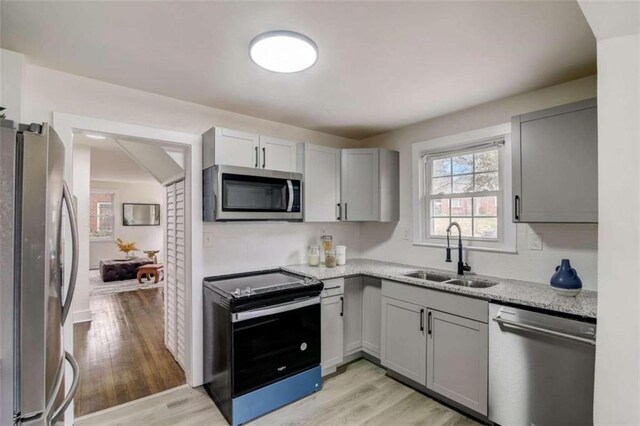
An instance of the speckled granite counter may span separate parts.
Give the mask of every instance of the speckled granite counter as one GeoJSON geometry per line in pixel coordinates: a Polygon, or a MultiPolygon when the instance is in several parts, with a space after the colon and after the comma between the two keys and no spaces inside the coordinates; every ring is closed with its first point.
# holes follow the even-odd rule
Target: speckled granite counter
{"type": "Polygon", "coordinates": [[[591,319],[595,319],[597,312],[597,292],[584,290],[576,297],[566,297],[557,295],[549,285],[474,274],[474,278],[485,279],[499,282],[495,286],[487,288],[470,288],[409,277],[405,275],[417,271],[430,271],[455,277],[452,272],[429,268],[363,259],[349,259],[346,265],[333,268],[327,268],[323,266],[313,267],[306,264],[285,266],[282,270],[322,280],[326,279],[362,275],[391,280],[429,288],[481,298],[487,300],[525,306],[591,319]]]}

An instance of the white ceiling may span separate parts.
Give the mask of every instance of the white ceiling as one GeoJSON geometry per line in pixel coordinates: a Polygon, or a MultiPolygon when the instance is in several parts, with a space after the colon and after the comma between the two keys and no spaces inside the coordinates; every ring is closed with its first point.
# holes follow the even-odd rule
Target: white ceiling
{"type": "Polygon", "coordinates": [[[358,139],[488,101],[596,73],[596,42],[576,1],[526,1],[478,2],[439,1],[407,2],[223,1],[197,2],[175,1],[67,2],[1,1],[1,47],[25,53],[35,64],[214,107],[358,139]],[[311,69],[297,74],[279,75],[257,68],[248,57],[248,44],[255,35],[274,29],[289,29],[309,35],[320,48],[319,62],[311,69]]]}
{"type": "Polygon", "coordinates": [[[116,143],[114,139],[108,138],[101,140],[97,140],[89,138],[81,134],[74,134],[73,145],[87,146],[91,148],[91,164],[90,177],[92,181],[154,183],[158,184],[158,181],[148,172],[140,166],[116,143]]]}

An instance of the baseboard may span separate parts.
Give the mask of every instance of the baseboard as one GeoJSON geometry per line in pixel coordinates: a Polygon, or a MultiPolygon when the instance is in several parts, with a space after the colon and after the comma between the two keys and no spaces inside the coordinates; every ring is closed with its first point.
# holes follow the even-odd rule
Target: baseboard
{"type": "Polygon", "coordinates": [[[92,320],[92,314],[90,310],[83,310],[81,311],[77,311],[73,312],[73,324],[77,323],[88,322],[92,320]]]}

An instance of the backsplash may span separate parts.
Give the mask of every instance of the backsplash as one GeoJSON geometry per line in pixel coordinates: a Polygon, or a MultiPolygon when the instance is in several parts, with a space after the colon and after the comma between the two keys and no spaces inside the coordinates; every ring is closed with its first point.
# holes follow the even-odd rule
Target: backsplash
{"type": "Polygon", "coordinates": [[[333,237],[334,245],[347,245],[347,258],[360,257],[360,225],[356,223],[291,223],[240,222],[236,223],[204,224],[204,237],[205,245],[203,249],[204,269],[204,276],[264,269],[307,262],[307,251],[309,244],[320,244],[320,237],[324,231],[333,237]],[[211,238],[212,246],[207,248],[207,240],[211,238]]]}

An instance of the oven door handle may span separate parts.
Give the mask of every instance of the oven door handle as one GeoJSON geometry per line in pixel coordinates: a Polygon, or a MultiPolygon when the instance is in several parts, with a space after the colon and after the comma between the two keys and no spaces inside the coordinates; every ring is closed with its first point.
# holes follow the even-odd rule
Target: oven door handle
{"type": "Polygon", "coordinates": [[[285,312],[317,304],[320,304],[320,296],[313,297],[304,299],[260,309],[241,312],[232,314],[232,321],[233,323],[247,320],[285,312]]]}
{"type": "Polygon", "coordinates": [[[287,180],[288,194],[289,194],[288,201],[287,212],[291,212],[293,207],[294,198],[294,194],[293,185],[291,180],[287,180]]]}

